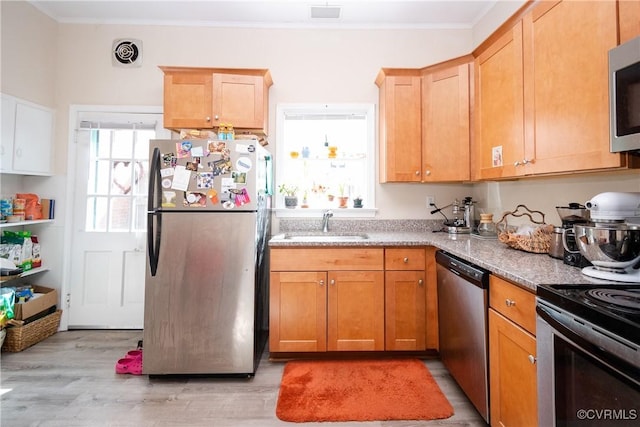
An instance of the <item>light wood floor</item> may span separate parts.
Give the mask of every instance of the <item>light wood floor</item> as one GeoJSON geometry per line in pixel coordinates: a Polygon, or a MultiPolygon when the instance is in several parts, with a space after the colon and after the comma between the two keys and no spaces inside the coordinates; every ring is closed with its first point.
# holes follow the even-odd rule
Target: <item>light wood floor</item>
{"type": "MultiPolygon", "coordinates": [[[[115,375],[115,362],[129,350],[134,349],[142,335],[140,331],[83,331],[61,332],[20,353],[2,353],[0,360],[1,369],[0,388],[2,393],[0,425],[9,427],[36,426],[84,427],[91,426],[163,426],[252,427],[293,426],[297,424],[280,421],[274,414],[284,362],[269,362],[266,351],[254,378],[248,379],[224,378],[150,379],[146,376],[115,375]]],[[[369,427],[456,426],[487,426],[438,360],[425,360],[426,365],[454,407],[455,415],[449,419],[426,422],[404,421],[337,423],[305,423],[300,426],[342,427],[347,426],[369,427]]]]}

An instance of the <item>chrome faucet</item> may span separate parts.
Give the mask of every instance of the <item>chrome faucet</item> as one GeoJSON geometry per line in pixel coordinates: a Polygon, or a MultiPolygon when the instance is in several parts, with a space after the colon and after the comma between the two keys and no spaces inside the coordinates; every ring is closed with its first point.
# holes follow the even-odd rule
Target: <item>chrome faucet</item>
{"type": "Polygon", "coordinates": [[[322,231],[326,233],[327,232],[329,231],[328,227],[329,223],[329,219],[333,216],[333,212],[330,210],[326,210],[323,214],[323,220],[322,227],[322,231]]]}

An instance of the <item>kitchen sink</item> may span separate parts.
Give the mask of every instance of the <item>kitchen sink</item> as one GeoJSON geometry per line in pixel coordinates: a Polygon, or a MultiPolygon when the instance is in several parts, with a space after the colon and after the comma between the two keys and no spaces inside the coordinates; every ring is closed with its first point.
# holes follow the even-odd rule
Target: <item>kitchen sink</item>
{"type": "Polygon", "coordinates": [[[332,233],[304,233],[303,234],[297,233],[288,233],[284,235],[284,240],[299,241],[325,242],[348,241],[354,241],[365,240],[370,237],[366,234],[338,233],[332,233]]]}

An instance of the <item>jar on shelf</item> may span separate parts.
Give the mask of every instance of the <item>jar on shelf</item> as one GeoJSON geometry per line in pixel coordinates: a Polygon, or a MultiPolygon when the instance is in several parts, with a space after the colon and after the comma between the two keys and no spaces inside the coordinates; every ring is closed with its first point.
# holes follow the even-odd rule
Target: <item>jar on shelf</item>
{"type": "Polygon", "coordinates": [[[496,226],[493,220],[493,214],[480,214],[480,222],[478,226],[478,234],[485,236],[496,236],[496,226]]]}

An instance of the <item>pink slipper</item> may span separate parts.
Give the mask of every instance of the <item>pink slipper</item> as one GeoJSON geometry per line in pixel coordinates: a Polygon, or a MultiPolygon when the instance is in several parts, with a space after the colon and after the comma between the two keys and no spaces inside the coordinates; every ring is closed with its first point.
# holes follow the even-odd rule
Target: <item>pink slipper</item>
{"type": "Polygon", "coordinates": [[[137,359],[141,359],[142,357],[142,350],[131,350],[126,354],[125,358],[137,359]]]}
{"type": "Polygon", "coordinates": [[[142,375],[142,358],[131,358],[125,357],[117,361],[115,368],[116,374],[123,374],[142,375]]]}

